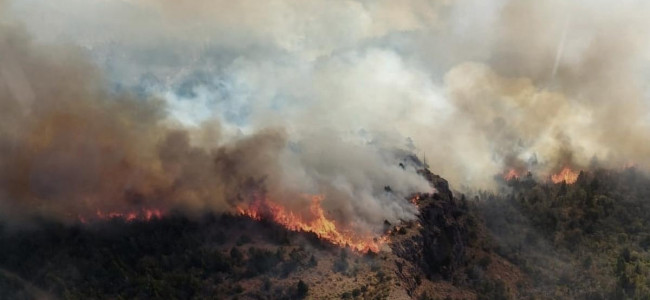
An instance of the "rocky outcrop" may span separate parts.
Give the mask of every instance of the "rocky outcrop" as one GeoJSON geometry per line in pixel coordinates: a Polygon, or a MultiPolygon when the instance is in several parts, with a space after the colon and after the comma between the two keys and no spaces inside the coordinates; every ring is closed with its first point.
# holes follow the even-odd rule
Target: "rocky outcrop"
{"type": "Polygon", "coordinates": [[[437,192],[420,200],[420,222],[422,226],[420,230],[423,246],[423,271],[430,277],[440,275],[447,279],[451,279],[455,271],[464,265],[466,258],[466,252],[469,242],[468,226],[467,222],[468,208],[464,200],[456,200],[449,189],[447,181],[425,169],[422,174],[436,187],[437,192]]]}
{"type": "MultiPolygon", "coordinates": [[[[413,269],[413,273],[425,274],[428,279],[438,279],[453,280],[454,274],[465,266],[467,261],[467,249],[469,242],[469,233],[471,222],[467,222],[468,214],[468,207],[464,200],[455,199],[445,179],[425,169],[419,172],[432,184],[436,191],[431,194],[419,194],[416,201],[420,211],[418,225],[414,227],[415,232],[393,242],[392,249],[395,254],[418,268],[420,273],[413,269]]],[[[411,279],[403,278],[407,281],[407,286],[411,279]]]]}

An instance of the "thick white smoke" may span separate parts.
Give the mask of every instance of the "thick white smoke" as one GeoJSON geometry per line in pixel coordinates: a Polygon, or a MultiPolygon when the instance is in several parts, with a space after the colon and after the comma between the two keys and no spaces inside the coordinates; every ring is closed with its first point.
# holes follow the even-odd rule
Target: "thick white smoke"
{"type": "MultiPolygon", "coordinates": [[[[412,192],[431,189],[416,173],[398,167],[403,149],[426,158],[433,171],[451,180],[452,185],[488,188],[494,184],[493,176],[513,167],[529,169],[544,177],[564,166],[587,167],[594,159],[613,168],[631,162],[645,168],[650,167],[650,111],[647,100],[649,4],[643,1],[572,3],[564,1],[337,1],[192,1],[12,0],[4,11],[23,25],[39,46],[75,48],[73,57],[87,56],[98,67],[97,81],[109,83],[101,97],[111,104],[112,94],[128,93],[135,103],[147,97],[162,99],[164,113],[144,128],[157,132],[142,149],[152,152],[145,165],[151,173],[164,172],[162,178],[153,175],[140,185],[158,187],[148,195],[173,194],[168,201],[187,203],[196,210],[223,209],[249,179],[260,175],[267,191],[288,205],[305,205],[296,195],[303,193],[326,194],[323,205],[342,219],[374,228],[383,221],[414,218],[414,208],[395,199],[412,192]],[[233,163],[217,171],[206,167],[216,156],[233,163]],[[235,169],[239,172],[232,183],[227,175],[235,169]],[[180,130],[186,133],[169,136],[168,130],[180,130]],[[396,195],[383,192],[388,184],[396,195]]],[[[22,88],[20,82],[33,82],[29,74],[9,70],[4,78],[7,94],[39,104],[43,94],[22,88]]],[[[78,64],[57,56],[38,52],[42,64],[78,64]]],[[[25,69],[5,64],[2,70],[25,69]]]]}

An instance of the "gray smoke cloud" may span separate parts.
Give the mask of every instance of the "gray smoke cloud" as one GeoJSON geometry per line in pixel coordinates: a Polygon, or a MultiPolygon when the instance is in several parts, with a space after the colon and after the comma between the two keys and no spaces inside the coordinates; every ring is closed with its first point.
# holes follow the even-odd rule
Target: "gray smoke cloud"
{"type": "Polygon", "coordinates": [[[649,4],[642,1],[571,3],[560,1],[361,1],[150,1],[12,0],[5,9],[22,27],[3,25],[3,58],[1,72],[3,162],[2,205],[57,214],[75,213],[123,203],[138,205],[152,201],[194,212],[230,210],[251,191],[262,189],[289,207],[305,207],[304,194],[325,194],[324,208],[339,219],[364,228],[378,228],[382,221],[414,218],[415,208],[398,199],[416,191],[430,191],[430,187],[411,169],[399,168],[401,150],[413,151],[455,187],[490,188],[496,185],[492,177],[513,168],[533,171],[542,179],[564,167],[587,168],[594,159],[610,168],[632,163],[647,169],[650,165],[650,114],[647,88],[649,4]],[[394,193],[385,193],[384,186],[390,186],[394,193]]]}
{"type": "Polygon", "coordinates": [[[333,218],[348,229],[379,231],[383,220],[413,219],[417,210],[403,198],[413,192],[432,189],[411,169],[400,168],[396,148],[353,139],[349,141],[328,128],[313,128],[299,136],[287,126],[273,122],[247,129],[223,128],[218,116],[211,116],[191,126],[181,123],[168,112],[169,106],[162,98],[112,88],[103,71],[95,66],[84,49],[68,44],[53,44],[34,41],[19,22],[4,21],[0,28],[0,104],[0,147],[2,154],[0,161],[0,209],[3,220],[22,221],[38,216],[68,221],[91,218],[99,214],[122,213],[147,209],[178,209],[193,215],[208,212],[235,212],[237,206],[253,201],[263,195],[292,211],[309,216],[310,195],[324,195],[323,206],[333,218]],[[386,193],[384,186],[391,186],[394,192],[386,193]]]}

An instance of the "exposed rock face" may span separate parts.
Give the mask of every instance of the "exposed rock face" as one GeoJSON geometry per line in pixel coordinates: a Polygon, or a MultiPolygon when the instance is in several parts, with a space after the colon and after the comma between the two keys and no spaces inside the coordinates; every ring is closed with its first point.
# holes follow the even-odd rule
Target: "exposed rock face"
{"type": "Polygon", "coordinates": [[[466,249],[469,243],[468,225],[466,219],[468,212],[468,207],[464,200],[457,201],[453,197],[446,180],[424,169],[423,174],[436,188],[437,192],[421,200],[420,205],[420,220],[422,227],[420,231],[423,240],[424,254],[423,271],[430,277],[439,274],[450,280],[454,272],[465,264],[466,256],[466,249]]]}
{"type": "MultiPolygon", "coordinates": [[[[442,278],[448,280],[452,280],[456,271],[460,269],[466,264],[467,258],[466,252],[469,243],[468,224],[467,220],[468,208],[464,200],[458,200],[454,198],[446,180],[426,169],[419,172],[435,187],[436,192],[432,194],[423,194],[419,196],[418,204],[420,211],[419,224],[417,232],[393,243],[392,247],[394,254],[407,261],[420,270],[413,270],[409,273],[423,273],[430,279],[442,278]]],[[[403,278],[407,283],[412,280],[403,278]]],[[[403,277],[407,277],[405,273],[403,277]]]]}

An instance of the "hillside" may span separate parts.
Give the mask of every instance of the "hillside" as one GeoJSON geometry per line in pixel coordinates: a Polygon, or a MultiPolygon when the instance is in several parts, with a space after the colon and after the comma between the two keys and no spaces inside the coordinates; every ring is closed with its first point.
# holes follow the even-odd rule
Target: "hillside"
{"type": "Polygon", "coordinates": [[[647,250],[650,246],[649,219],[645,213],[649,191],[648,178],[632,169],[619,172],[600,170],[581,174],[577,182],[573,185],[538,182],[529,177],[506,182],[498,193],[480,192],[469,200],[464,194],[454,197],[445,180],[427,170],[420,171],[438,191],[433,194],[421,194],[414,197],[420,211],[419,220],[386,225],[388,241],[378,253],[363,254],[329,244],[308,233],[293,232],[273,223],[232,215],[208,215],[194,220],[175,214],[148,221],[126,221],[119,219],[89,224],[63,225],[43,220],[27,229],[4,228],[0,240],[0,287],[4,299],[121,299],[173,298],[178,299],[508,299],[520,298],[541,299],[640,299],[648,295],[650,257],[647,250]]]}
{"type": "Polygon", "coordinates": [[[505,285],[494,276],[498,271],[485,261],[494,261],[515,271],[506,261],[481,248],[485,243],[480,224],[470,211],[466,201],[454,199],[444,179],[424,171],[439,193],[419,195],[420,220],[396,225],[386,224],[389,241],[379,253],[362,254],[323,242],[312,234],[289,231],[270,222],[253,220],[243,216],[221,215],[207,215],[195,221],[177,214],[149,221],[127,221],[118,218],[107,222],[67,226],[45,221],[28,229],[4,229],[0,241],[0,286],[6,299],[31,299],[37,295],[69,299],[106,298],[142,299],[151,298],[204,299],[338,299],[406,299],[419,297],[423,299],[474,298],[478,295],[508,295],[505,285]],[[471,277],[472,270],[482,273],[471,277]]]}
{"type": "Polygon", "coordinates": [[[621,171],[598,169],[587,172],[581,172],[575,184],[537,182],[530,176],[508,182],[499,193],[481,193],[476,198],[474,209],[481,214],[496,243],[495,251],[521,268],[535,284],[528,294],[543,298],[586,299],[645,299],[650,297],[649,265],[650,257],[648,250],[650,246],[650,217],[647,212],[650,207],[650,178],[632,167],[621,171]]]}

